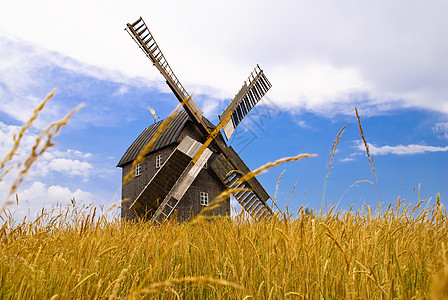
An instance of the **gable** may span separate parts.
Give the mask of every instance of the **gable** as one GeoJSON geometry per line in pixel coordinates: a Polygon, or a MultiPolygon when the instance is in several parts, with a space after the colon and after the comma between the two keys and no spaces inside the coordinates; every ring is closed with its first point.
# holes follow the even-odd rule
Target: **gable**
{"type": "MultiPolygon", "coordinates": [[[[146,155],[173,144],[177,143],[179,137],[186,125],[191,119],[186,111],[182,110],[177,113],[170,122],[168,128],[162,132],[150,150],[146,155]]],[[[121,167],[135,160],[146,145],[150,142],[161,125],[163,121],[162,120],[146,128],[131,145],[127,150],[117,165],[117,167],[121,167]]],[[[205,118],[203,117],[204,121],[210,128],[214,128],[213,124],[205,118]]]]}
{"type": "MultiPolygon", "coordinates": [[[[170,145],[176,142],[180,134],[189,118],[187,113],[184,111],[179,111],[170,122],[168,128],[161,133],[159,137],[154,144],[150,151],[153,152],[170,145]]],[[[151,140],[154,136],[157,131],[160,127],[163,121],[162,120],[146,128],[131,145],[127,150],[117,165],[117,167],[122,167],[126,164],[131,162],[137,158],[139,154],[144,148],[151,140]]]]}

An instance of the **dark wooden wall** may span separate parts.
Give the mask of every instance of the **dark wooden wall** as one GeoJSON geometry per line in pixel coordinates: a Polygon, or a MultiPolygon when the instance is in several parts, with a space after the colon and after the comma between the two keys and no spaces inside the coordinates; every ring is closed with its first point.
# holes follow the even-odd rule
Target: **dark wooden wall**
{"type": "MultiPolygon", "coordinates": [[[[202,170],[197,177],[179,203],[177,207],[177,218],[179,222],[187,220],[201,211],[202,207],[200,204],[200,192],[208,192],[209,204],[226,188],[209,167],[208,165],[207,168],[202,170]]],[[[123,185],[122,190],[122,197],[123,201],[121,211],[121,217],[130,220],[135,220],[136,216],[129,208],[132,203],[137,197],[158,170],[155,167],[155,160],[157,155],[162,155],[162,163],[165,161],[177,145],[175,144],[165,148],[161,149],[148,155],[142,163],[141,175],[134,178],[129,182],[123,185]]],[[[201,142],[203,138],[198,129],[189,122],[188,122],[184,128],[177,142],[179,142],[187,135],[201,142]]],[[[208,213],[207,215],[230,215],[230,199],[228,198],[222,203],[220,207],[208,213]]],[[[125,176],[132,166],[131,162],[123,167],[123,176],[125,176]]]]}

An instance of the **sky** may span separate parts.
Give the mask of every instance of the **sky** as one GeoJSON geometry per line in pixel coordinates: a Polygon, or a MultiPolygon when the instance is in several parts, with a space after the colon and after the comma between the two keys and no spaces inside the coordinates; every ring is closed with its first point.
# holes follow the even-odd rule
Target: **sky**
{"type": "Polygon", "coordinates": [[[161,76],[123,28],[142,16],[177,76],[207,117],[214,123],[258,63],[274,86],[239,126],[229,142],[252,170],[268,162],[302,153],[318,154],[317,157],[280,165],[257,177],[281,209],[294,212],[301,206],[314,209],[336,205],[338,210],[393,204],[399,197],[414,205],[422,198],[434,202],[438,192],[446,207],[448,194],[448,34],[448,1],[201,1],[133,1],[131,5],[120,1],[16,1],[0,2],[0,160],[8,153],[14,143],[12,137],[30,117],[34,109],[54,87],[58,90],[23,139],[19,152],[9,164],[16,166],[0,182],[0,203],[5,200],[19,170],[17,164],[26,158],[37,136],[51,123],[60,119],[80,103],[85,104],[55,140],[57,144],[39,157],[18,190],[19,203],[10,204],[8,209],[15,216],[33,215],[42,208],[69,204],[70,199],[110,207],[120,201],[121,173],[116,164],[129,146],[144,129],[154,123],[147,107],[154,108],[161,118],[167,117],[178,103],[161,76]],[[374,166],[375,176],[368,161],[355,114],[357,107],[374,166]],[[332,160],[332,169],[328,169],[330,149],[341,128],[347,123],[332,160]]]}

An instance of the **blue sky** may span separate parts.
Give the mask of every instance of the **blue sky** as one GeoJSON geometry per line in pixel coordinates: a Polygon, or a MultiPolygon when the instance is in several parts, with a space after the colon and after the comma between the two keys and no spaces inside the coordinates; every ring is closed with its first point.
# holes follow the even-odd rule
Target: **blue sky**
{"type": "MultiPolygon", "coordinates": [[[[211,121],[217,124],[217,115],[221,113],[256,64],[260,64],[273,86],[265,98],[245,119],[229,142],[252,169],[282,157],[314,152],[318,157],[281,165],[258,177],[272,197],[278,177],[285,170],[280,182],[277,198],[280,207],[288,206],[292,212],[302,205],[315,209],[320,207],[328,156],[332,143],[342,126],[349,122],[337,148],[332,171],[327,180],[325,203],[345,210],[352,205],[358,209],[364,203],[375,206],[381,201],[387,205],[399,196],[413,203],[417,202],[419,185],[421,199],[434,199],[439,192],[443,203],[447,203],[448,186],[448,64],[445,57],[448,50],[447,3],[440,1],[406,1],[365,3],[349,1],[228,1],[218,4],[206,1],[170,2],[137,1],[130,7],[116,1],[79,1],[63,4],[57,1],[16,1],[0,3],[0,158],[4,156],[12,145],[12,135],[30,116],[34,107],[56,86],[58,90],[25,138],[19,155],[11,163],[22,161],[41,129],[63,116],[80,103],[86,104],[56,138],[57,144],[39,159],[18,191],[20,202],[9,207],[18,216],[60,203],[65,204],[72,198],[109,206],[119,201],[121,171],[115,167],[122,154],[143,129],[153,123],[148,107],[154,108],[159,116],[166,118],[178,103],[165,84],[162,77],[124,30],[126,24],[142,16],[157,40],[175,73],[211,121]],[[360,137],[354,110],[355,105],[359,110],[364,131],[373,156],[380,197],[374,184],[362,182],[350,188],[357,181],[374,180],[360,137]]],[[[15,169],[0,182],[2,202],[17,173],[15,169]]]]}

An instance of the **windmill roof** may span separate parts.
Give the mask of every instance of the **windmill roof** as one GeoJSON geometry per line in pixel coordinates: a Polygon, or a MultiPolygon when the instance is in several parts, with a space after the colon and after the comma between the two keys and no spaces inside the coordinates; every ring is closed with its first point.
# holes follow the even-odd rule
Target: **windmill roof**
{"type": "MultiPolygon", "coordinates": [[[[148,154],[175,143],[177,143],[179,137],[183,129],[188,121],[192,121],[185,109],[177,113],[170,122],[168,128],[161,133],[159,137],[155,142],[148,154]]],[[[162,120],[146,128],[132,144],[127,150],[117,165],[117,167],[122,167],[136,159],[145,146],[150,142],[154,135],[160,127],[163,121],[162,120]]],[[[203,116],[204,123],[211,128],[215,126],[203,116]]]]}

